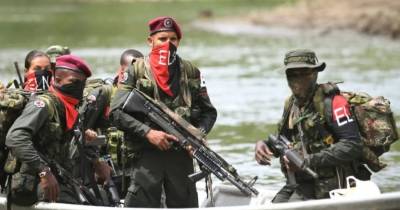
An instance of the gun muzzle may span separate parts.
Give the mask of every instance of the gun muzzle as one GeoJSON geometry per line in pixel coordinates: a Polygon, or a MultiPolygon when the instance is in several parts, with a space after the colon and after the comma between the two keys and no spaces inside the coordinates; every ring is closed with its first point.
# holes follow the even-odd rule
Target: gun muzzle
{"type": "Polygon", "coordinates": [[[310,175],[315,179],[318,179],[318,174],[308,167],[307,167],[303,170],[310,175]]]}

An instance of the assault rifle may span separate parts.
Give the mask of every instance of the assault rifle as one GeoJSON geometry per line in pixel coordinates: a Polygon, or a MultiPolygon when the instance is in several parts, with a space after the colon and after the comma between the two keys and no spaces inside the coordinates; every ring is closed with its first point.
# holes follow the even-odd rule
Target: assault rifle
{"type": "Polygon", "coordinates": [[[23,82],[19,67],[17,60],[16,62],[15,60],[14,65],[18,78],[19,82],[19,85],[18,82],[15,80],[14,79],[14,84],[17,89],[20,87],[23,88],[23,82]]]}
{"type": "MultiPolygon", "coordinates": [[[[98,119],[101,114],[98,110],[98,105],[96,100],[90,102],[86,101],[81,108],[82,108],[81,113],[80,131],[83,132],[87,129],[93,129],[96,127],[96,123],[98,119]]],[[[103,188],[107,191],[108,197],[107,199],[111,202],[111,206],[120,206],[120,197],[116,186],[111,176],[110,179],[106,181],[106,183],[103,188]]],[[[106,136],[102,135],[98,135],[96,139],[91,141],[87,142],[82,139],[82,134],[80,134],[80,144],[85,146],[98,146],[98,147],[107,145],[107,141],[106,136]]],[[[98,197],[102,199],[103,204],[107,204],[109,202],[105,200],[101,196],[100,190],[96,184],[93,176],[89,175],[89,180],[96,195],[98,197]]],[[[110,159],[103,158],[106,163],[112,167],[113,172],[115,175],[115,169],[110,156],[110,159]]],[[[99,95],[101,95],[101,91],[100,89],[99,95]]]]}
{"type": "Polygon", "coordinates": [[[195,182],[205,177],[211,173],[213,174],[222,181],[227,180],[237,187],[240,191],[248,196],[254,195],[258,195],[258,191],[253,186],[256,180],[256,177],[247,184],[238,174],[235,168],[226,161],[219,155],[204,144],[205,140],[205,134],[175,113],[168,108],[165,104],[154,100],[134,88],[127,98],[122,108],[125,113],[133,116],[136,114],[143,114],[147,116],[150,121],[158,125],[166,132],[174,136],[178,139],[179,145],[183,148],[191,147],[193,151],[193,156],[199,163],[201,172],[189,175],[190,179],[195,182]]]}
{"type": "Polygon", "coordinates": [[[50,167],[52,172],[57,178],[59,180],[64,183],[65,183],[71,187],[74,191],[77,196],[79,203],[85,205],[98,205],[98,203],[97,199],[92,193],[89,188],[86,187],[81,179],[76,179],[69,171],[65,169],[58,163],[54,160],[50,160],[45,156],[39,152],[38,153],[39,155],[42,160],[50,167]]]}
{"type": "Polygon", "coordinates": [[[281,135],[277,136],[271,135],[270,134],[268,138],[265,142],[270,149],[271,149],[273,153],[278,155],[281,156],[286,156],[288,160],[296,166],[316,179],[318,178],[318,176],[313,170],[308,167],[304,167],[304,159],[294,150],[290,149],[289,144],[290,146],[290,142],[285,136],[281,135]]]}

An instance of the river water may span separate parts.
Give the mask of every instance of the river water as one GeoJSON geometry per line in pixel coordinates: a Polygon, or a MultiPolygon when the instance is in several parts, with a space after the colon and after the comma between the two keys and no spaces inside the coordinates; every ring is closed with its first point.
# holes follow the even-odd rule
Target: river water
{"type": "MultiPolygon", "coordinates": [[[[400,42],[376,37],[368,37],[347,31],[325,33],[317,30],[309,31],[297,31],[281,28],[267,28],[238,23],[232,24],[213,22],[195,22],[190,27],[201,32],[206,38],[189,39],[181,43],[178,52],[180,56],[194,62],[201,70],[206,82],[211,100],[218,110],[218,118],[214,129],[209,136],[210,147],[218,152],[237,168],[238,173],[246,177],[259,176],[256,188],[274,192],[283,185],[284,179],[280,171],[278,161],[274,160],[271,166],[258,166],[254,159],[254,145],[257,140],[265,138],[269,133],[273,131],[274,125],[280,118],[284,101],[289,92],[284,74],[281,70],[284,55],[286,51],[299,48],[307,48],[315,50],[318,56],[319,60],[327,63],[327,69],[319,75],[319,82],[336,81],[345,81],[340,86],[341,90],[362,91],[374,96],[383,95],[392,102],[392,108],[398,122],[400,118],[400,42]]],[[[73,53],[82,57],[87,60],[94,72],[94,77],[113,77],[118,66],[119,56],[125,48],[121,47],[88,48],[78,47],[71,49],[73,53]]],[[[373,175],[373,179],[383,191],[393,191],[398,190],[400,181],[400,145],[395,143],[390,152],[383,155],[383,159],[390,165],[379,173],[373,175]]],[[[16,77],[12,68],[12,62],[19,61],[21,69],[24,57],[30,49],[18,48],[0,49],[0,57],[1,81],[6,82],[16,77]]],[[[130,47],[138,49],[146,54],[149,50],[147,46],[136,41],[130,47]]]]}

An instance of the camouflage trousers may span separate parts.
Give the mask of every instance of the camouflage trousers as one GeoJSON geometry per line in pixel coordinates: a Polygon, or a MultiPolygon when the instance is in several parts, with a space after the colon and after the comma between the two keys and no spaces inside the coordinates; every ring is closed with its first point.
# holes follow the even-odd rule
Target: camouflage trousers
{"type": "Polygon", "coordinates": [[[139,159],[138,159],[132,164],[130,188],[128,188],[128,192],[125,198],[125,207],[144,207],[161,208],[164,204],[161,202],[163,191],[165,195],[165,204],[167,208],[177,208],[198,207],[198,199],[195,185],[187,176],[194,171],[192,158],[188,155],[186,151],[180,150],[171,150],[165,151],[153,150],[143,151],[139,159]]]}

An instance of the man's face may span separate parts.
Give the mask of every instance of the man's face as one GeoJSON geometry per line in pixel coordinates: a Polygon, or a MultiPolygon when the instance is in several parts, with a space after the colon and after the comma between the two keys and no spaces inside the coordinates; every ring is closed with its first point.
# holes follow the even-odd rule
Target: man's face
{"type": "Polygon", "coordinates": [[[158,32],[148,37],[148,43],[151,48],[157,47],[165,43],[166,42],[170,42],[176,46],[178,48],[180,40],[178,38],[176,32],[172,31],[164,31],[162,32],[158,32]]]}
{"type": "Polygon", "coordinates": [[[57,69],[55,72],[54,85],[59,87],[65,85],[74,83],[85,82],[86,78],[86,77],[83,73],[79,73],[74,71],[61,69],[57,69]]]}
{"type": "Polygon", "coordinates": [[[293,95],[301,102],[306,102],[303,100],[306,100],[312,93],[313,88],[316,83],[318,72],[313,69],[303,68],[305,69],[293,69],[287,70],[286,74],[288,83],[289,86],[292,91],[293,95]]]}
{"type": "Polygon", "coordinates": [[[26,70],[26,74],[28,74],[37,71],[49,71],[51,70],[50,61],[48,57],[44,56],[40,56],[33,58],[33,60],[31,62],[31,66],[26,70]]]}

